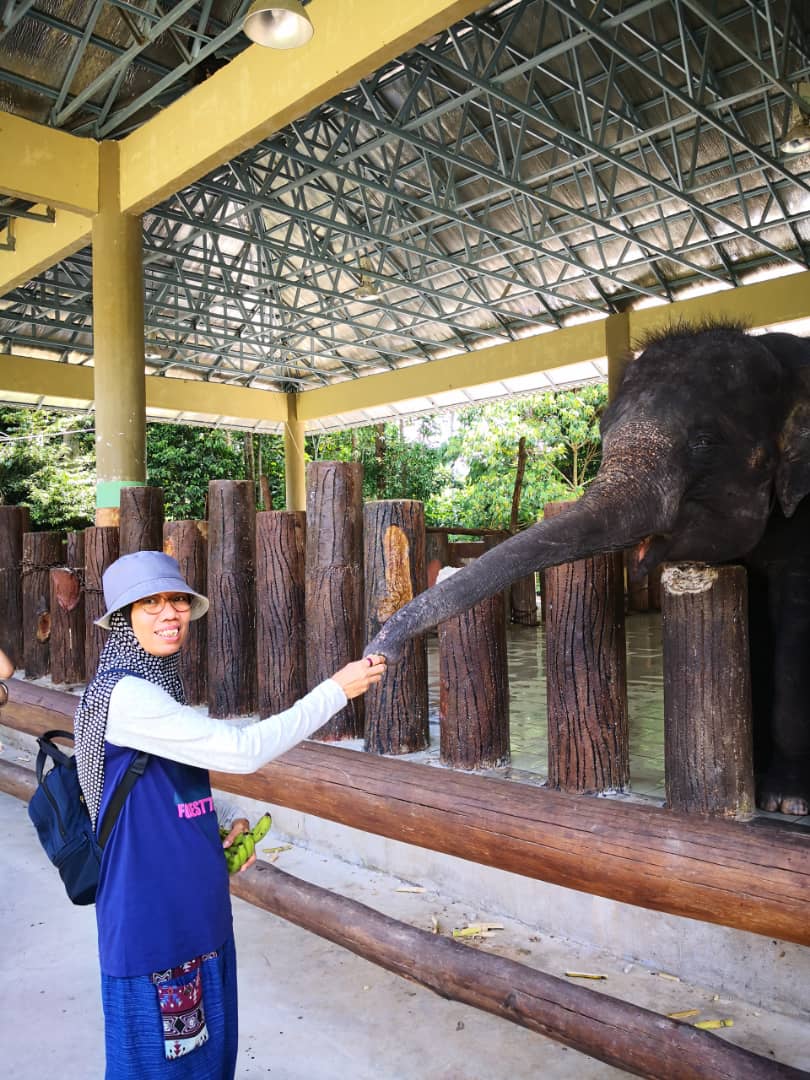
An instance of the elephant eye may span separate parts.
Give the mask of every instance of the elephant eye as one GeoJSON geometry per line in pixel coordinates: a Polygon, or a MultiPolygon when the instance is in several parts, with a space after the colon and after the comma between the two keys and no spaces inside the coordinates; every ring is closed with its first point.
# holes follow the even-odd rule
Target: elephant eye
{"type": "Polygon", "coordinates": [[[690,450],[699,451],[710,449],[716,445],[716,441],[714,437],[707,433],[698,433],[691,437],[689,442],[690,450]]]}

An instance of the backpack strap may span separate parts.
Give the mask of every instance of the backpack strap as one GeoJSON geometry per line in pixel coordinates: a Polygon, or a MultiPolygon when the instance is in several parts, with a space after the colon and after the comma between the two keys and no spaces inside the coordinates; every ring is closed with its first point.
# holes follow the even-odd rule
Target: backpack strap
{"type": "Polygon", "coordinates": [[[151,756],[145,752],[140,752],[135,758],[115,790],[107,807],[101,827],[97,831],[97,839],[99,846],[103,849],[127,797],[137,781],[143,774],[151,756]]]}
{"type": "Polygon", "coordinates": [[[48,758],[52,758],[54,762],[64,766],[69,766],[73,758],[59,748],[52,740],[56,738],[63,738],[74,742],[73,732],[55,729],[48,731],[37,740],[40,747],[36,761],[36,773],[38,784],[42,783],[45,764],[48,758]]]}
{"type": "MultiPolygon", "coordinates": [[[[151,756],[146,752],[140,752],[133,761],[111,797],[102,822],[96,828],[98,845],[103,849],[122,809],[127,797],[138,779],[142,776],[151,756]]],[[[113,674],[123,676],[133,675],[138,678],[138,673],[122,667],[105,668],[104,675],[113,674]]]]}

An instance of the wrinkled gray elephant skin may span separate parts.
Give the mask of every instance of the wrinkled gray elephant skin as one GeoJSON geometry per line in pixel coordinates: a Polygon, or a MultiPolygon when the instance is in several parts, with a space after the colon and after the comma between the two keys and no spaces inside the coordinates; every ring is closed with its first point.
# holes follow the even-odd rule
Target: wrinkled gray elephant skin
{"type": "Polygon", "coordinates": [[[752,336],[737,328],[716,326],[696,328],[681,327],[649,340],[640,355],[628,364],[621,386],[602,419],[603,461],[586,494],[568,512],[528,528],[425,592],[394,614],[366,649],[397,661],[407,639],[466,609],[532,571],[643,543],[636,572],[642,576],[663,561],[743,562],[749,570],[757,803],[764,809],[807,815],[810,805],[810,499],[804,498],[810,490],[810,340],[783,333],[752,336]]]}

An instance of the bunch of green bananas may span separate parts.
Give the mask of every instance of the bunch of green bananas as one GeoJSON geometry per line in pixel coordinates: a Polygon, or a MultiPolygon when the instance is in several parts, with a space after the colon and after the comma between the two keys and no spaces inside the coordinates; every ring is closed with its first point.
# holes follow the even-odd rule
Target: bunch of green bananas
{"type": "MultiPolygon", "coordinates": [[[[224,849],[224,853],[229,874],[239,871],[254,853],[255,847],[266,835],[271,827],[272,820],[270,813],[265,813],[257,822],[253,828],[239,835],[228,848],[224,849]]],[[[220,828],[220,834],[223,839],[228,835],[229,830],[225,828],[220,828]]]]}

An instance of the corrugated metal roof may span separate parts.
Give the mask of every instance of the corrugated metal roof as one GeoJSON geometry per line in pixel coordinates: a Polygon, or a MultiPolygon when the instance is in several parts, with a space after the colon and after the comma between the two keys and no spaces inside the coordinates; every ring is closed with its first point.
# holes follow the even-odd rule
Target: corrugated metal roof
{"type": "MultiPolygon", "coordinates": [[[[147,371],[283,390],[307,389],[483,347],[650,302],[672,300],[688,289],[736,286],[765,269],[790,270],[810,267],[810,155],[786,156],[779,149],[799,82],[810,80],[810,6],[787,2],[665,0],[513,0],[492,5],[390,63],[357,85],[144,215],[147,371]]],[[[74,132],[111,138],[124,135],[248,45],[236,24],[247,3],[200,0],[167,6],[118,0],[8,0],[0,36],[0,108],[74,132]]],[[[48,347],[61,357],[92,356],[91,254],[84,250],[7,296],[0,310],[0,342],[9,352],[48,347]]],[[[424,399],[412,407],[421,412],[440,402],[424,399]]]]}

